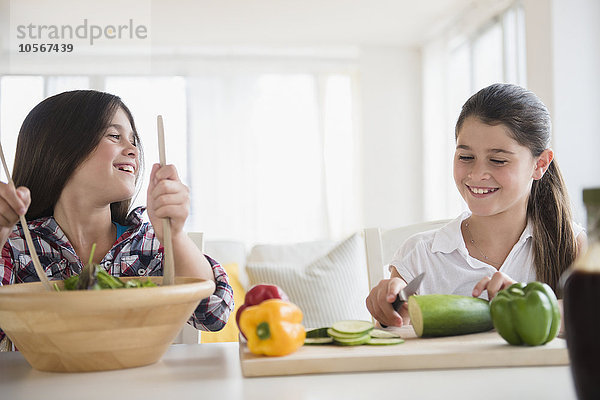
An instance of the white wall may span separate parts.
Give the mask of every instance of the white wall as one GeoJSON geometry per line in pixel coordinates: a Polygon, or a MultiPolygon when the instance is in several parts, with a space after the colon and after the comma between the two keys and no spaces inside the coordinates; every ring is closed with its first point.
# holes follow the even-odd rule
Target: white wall
{"type": "Polygon", "coordinates": [[[581,194],[584,187],[600,187],[600,22],[600,0],[554,0],[552,10],[553,59],[554,113],[555,150],[576,210],[576,216],[580,221],[584,221],[584,211],[581,194]]]}
{"type": "Polygon", "coordinates": [[[362,49],[359,62],[361,74],[362,129],[363,141],[363,217],[365,227],[390,227],[412,223],[422,220],[423,208],[421,155],[422,151],[421,96],[421,56],[418,50],[394,47],[369,47],[362,49]]]}
{"type": "Polygon", "coordinates": [[[596,0],[526,0],[524,4],[526,16],[527,34],[527,75],[528,87],[542,99],[550,109],[553,122],[553,148],[559,165],[563,173],[575,211],[575,217],[578,222],[585,223],[585,211],[582,199],[582,189],[586,187],[600,187],[600,164],[598,153],[600,146],[600,26],[600,2],[596,0]]]}
{"type": "Polygon", "coordinates": [[[5,49],[9,48],[9,2],[4,0],[0,0],[0,72],[8,70],[9,58],[6,54],[5,49]]]}
{"type": "Polygon", "coordinates": [[[552,116],[554,116],[553,68],[552,53],[552,23],[551,2],[554,0],[525,0],[523,3],[525,15],[526,41],[526,45],[527,87],[535,93],[544,103],[548,108],[552,116]]]}

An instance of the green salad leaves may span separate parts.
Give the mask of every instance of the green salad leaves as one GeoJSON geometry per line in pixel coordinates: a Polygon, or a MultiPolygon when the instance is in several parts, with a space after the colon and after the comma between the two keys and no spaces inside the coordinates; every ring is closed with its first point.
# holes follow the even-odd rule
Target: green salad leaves
{"type": "MultiPolygon", "coordinates": [[[[108,273],[99,265],[92,262],[96,244],[94,243],[91,251],[89,260],[79,275],[72,276],[64,280],[64,290],[91,290],[114,289],[129,288],[154,287],[158,286],[149,278],[145,281],[139,280],[128,280],[124,281],[108,273]]],[[[60,291],[59,285],[54,284],[55,291],[60,291]]]]}

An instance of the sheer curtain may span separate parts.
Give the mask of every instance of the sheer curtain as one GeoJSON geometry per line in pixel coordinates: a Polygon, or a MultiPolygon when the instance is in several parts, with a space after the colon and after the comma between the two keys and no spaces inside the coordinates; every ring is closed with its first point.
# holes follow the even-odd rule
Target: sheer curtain
{"type": "Polygon", "coordinates": [[[144,159],[143,174],[140,188],[133,202],[133,206],[146,205],[146,192],[152,165],[159,162],[157,131],[157,115],[162,115],[164,120],[166,160],[168,164],[172,164],[176,166],[180,179],[189,186],[189,175],[187,157],[188,139],[187,120],[186,82],[183,77],[172,76],[166,77],[127,77],[105,77],[104,82],[104,89],[108,92],[119,96],[132,113],[141,140],[144,153],[144,159]]]}
{"type": "Polygon", "coordinates": [[[270,74],[220,74],[189,78],[188,83],[190,142],[188,156],[190,164],[193,205],[192,225],[205,231],[209,237],[238,239],[248,243],[305,241],[327,238],[338,238],[359,228],[358,208],[356,192],[358,184],[355,168],[355,131],[352,119],[352,81],[350,75],[270,74]]]}
{"type": "Polygon", "coordinates": [[[203,231],[208,239],[239,239],[250,245],[259,242],[277,243],[326,239],[340,239],[362,227],[359,202],[360,179],[354,91],[356,79],[352,73],[252,73],[230,71],[226,73],[189,76],[109,76],[79,77],[5,76],[0,79],[1,139],[8,161],[12,165],[18,131],[26,114],[44,97],[67,90],[94,87],[120,96],[132,112],[142,141],[145,157],[145,172],[140,190],[133,205],[145,205],[148,179],[152,164],[158,162],[156,115],[162,114],[165,122],[167,162],[175,164],[182,180],[191,190],[191,214],[186,225],[187,231],[203,231]]]}
{"type": "MultiPolygon", "coordinates": [[[[11,173],[13,167],[18,134],[22,124],[29,111],[44,98],[44,79],[40,76],[4,76],[0,78],[0,139],[6,159],[7,165],[11,173]]],[[[0,174],[6,183],[6,179],[3,168],[0,174]]]]}
{"type": "Polygon", "coordinates": [[[429,220],[453,218],[467,208],[455,187],[452,172],[455,147],[454,132],[455,124],[464,102],[473,94],[484,87],[497,82],[508,82],[525,86],[524,25],[523,8],[518,1],[511,6],[483,19],[476,16],[465,15],[455,26],[451,26],[426,43],[423,48],[423,85],[424,89],[423,100],[424,152],[423,156],[424,182],[424,219],[429,220]]]}

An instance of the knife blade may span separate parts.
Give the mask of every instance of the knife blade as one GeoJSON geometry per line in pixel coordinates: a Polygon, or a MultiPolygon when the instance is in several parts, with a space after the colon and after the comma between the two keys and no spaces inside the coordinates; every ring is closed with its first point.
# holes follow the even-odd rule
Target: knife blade
{"type": "Polygon", "coordinates": [[[415,294],[421,283],[425,275],[425,271],[417,276],[412,280],[400,291],[392,305],[395,311],[399,312],[403,304],[407,301],[410,296],[415,294]]]}

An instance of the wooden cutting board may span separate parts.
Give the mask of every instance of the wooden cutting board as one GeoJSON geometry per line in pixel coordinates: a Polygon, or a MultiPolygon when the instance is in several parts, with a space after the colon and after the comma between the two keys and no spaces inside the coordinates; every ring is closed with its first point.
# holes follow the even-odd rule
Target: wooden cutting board
{"type": "Polygon", "coordinates": [[[417,338],[412,327],[408,326],[397,330],[405,340],[404,344],[385,346],[363,345],[359,346],[315,345],[301,347],[298,351],[288,356],[278,357],[257,356],[250,353],[245,344],[240,341],[240,359],[243,376],[249,377],[342,372],[405,370],[524,366],[559,365],[567,365],[569,361],[565,339],[557,338],[543,346],[530,347],[526,346],[510,346],[495,331],[466,335],[437,338],[417,338]]]}

